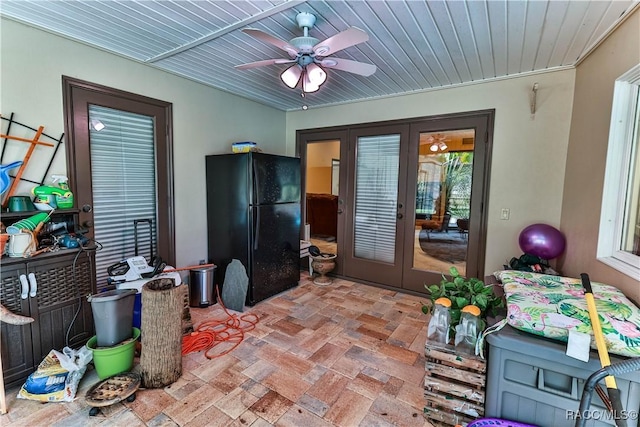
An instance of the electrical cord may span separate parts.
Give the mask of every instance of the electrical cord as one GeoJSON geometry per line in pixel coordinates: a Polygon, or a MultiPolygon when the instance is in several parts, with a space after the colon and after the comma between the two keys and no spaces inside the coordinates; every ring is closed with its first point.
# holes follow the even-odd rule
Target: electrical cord
{"type": "Polygon", "coordinates": [[[258,316],[252,313],[241,315],[230,313],[224,305],[220,297],[218,286],[216,284],[216,291],[218,302],[228,317],[221,320],[208,320],[198,325],[194,332],[183,337],[182,344],[182,355],[205,350],[205,357],[212,359],[227,354],[236,348],[244,339],[244,333],[254,329],[259,320],[258,316]],[[214,354],[211,353],[212,349],[224,343],[232,343],[231,347],[214,354]]]}
{"type": "MultiPolygon", "coordinates": [[[[78,300],[78,305],[70,324],[67,329],[65,336],[65,346],[69,347],[70,340],[69,335],[74,324],[82,308],[83,302],[83,295],[81,295],[80,288],[77,282],[77,273],[76,271],[77,261],[80,255],[85,252],[97,252],[103,249],[103,245],[99,242],[93,239],[87,238],[88,240],[87,244],[80,247],[74,258],[72,265],[72,281],[78,300]],[[96,245],[89,248],[88,243],[92,242],[96,245]]],[[[71,338],[77,338],[77,335],[71,338]]]]}

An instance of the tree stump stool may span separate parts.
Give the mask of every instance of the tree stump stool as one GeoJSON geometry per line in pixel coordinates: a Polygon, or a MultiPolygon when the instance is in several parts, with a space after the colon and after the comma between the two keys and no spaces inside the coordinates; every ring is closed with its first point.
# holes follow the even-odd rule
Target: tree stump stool
{"type": "Polygon", "coordinates": [[[173,279],[164,278],[149,281],[142,287],[142,303],[141,326],[142,331],[140,364],[141,372],[142,386],[146,388],[161,388],[174,382],[182,375],[182,357],[181,353],[182,341],[182,324],[184,295],[181,286],[176,287],[173,279]]]}

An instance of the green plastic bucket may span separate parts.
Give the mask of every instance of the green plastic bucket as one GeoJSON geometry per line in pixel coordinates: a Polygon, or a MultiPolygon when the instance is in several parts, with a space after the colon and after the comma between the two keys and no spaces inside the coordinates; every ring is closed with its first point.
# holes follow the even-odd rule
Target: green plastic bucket
{"type": "Polygon", "coordinates": [[[107,378],[120,373],[130,371],[133,366],[135,351],[135,345],[140,335],[140,329],[133,327],[133,337],[122,344],[109,347],[97,347],[97,335],[90,338],[86,345],[93,353],[93,360],[96,371],[100,380],[107,378]]]}

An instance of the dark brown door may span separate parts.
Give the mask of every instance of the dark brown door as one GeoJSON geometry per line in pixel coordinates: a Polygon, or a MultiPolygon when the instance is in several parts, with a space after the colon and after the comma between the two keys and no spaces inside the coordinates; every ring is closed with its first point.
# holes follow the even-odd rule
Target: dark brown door
{"type": "Polygon", "coordinates": [[[407,154],[409,146],[409,124],[394,125],[355,129],[350,132],[349,137],[347,189],[344,236],[345,245],[344,264],[344,273],[349,277],[402,288],[403,246],[405,228],[407,154]]]}
{"type": "Polygon", "coordinates": [[[491,126],[493,122],[493,112],[479,112],[416,122],[411,125],[411,147],[408,164],[407,216],[404,245],[403,288],[424,293],[424,285],[439,283],[443,273],[447,274],[453,265],[465,277],[483,278],[486,234],[486,218],[484,207],[488,199],[488,187],[491,126]]]}
{"type": "MultiPolygon", "coordinates": [[[[171,126],[172,108],[170,103],[74,79],[63,77],[63,81],[67,144],[67,159],[71,189],[74,193],[76,207],[80,209],[79,226],[87,229],[87,236],[95,239],[102,227],[102,236],[107,236],[110,244],[96,254],[96,272],[98,276],[97,290],[107,287],[106,278],[106,267],[134,255],[134,246],[151,262],[148,243],[138,248],[138,241],[133,238],[140,223],[140,235],[144,235],[151,243],[154,255],[159,255],[168,265],[175,265],[175,249],[171,126]],[[143,161],[137,159],[140,145],[132,144],[133,134],[138,132],[138,123],[143,123],[139,127],[144,129],[146,165],[151,165],[150,175],[146,174],[144,178],[135,176],[139,169],[132,167],[126,170],[135,172],[122,185],[110,187],[108,170],[118,174],[118,163],[143,161]],[[142,203],[142,197],[146,198],[144,202],[145,207],[151,205],[152,219],[136,217],[136,211],[142,203]],[[110,117],[116,117],[105,128],[104,123],[96,123],[95,110],[102,110],[110,117]],[[136,124],[127,126],[117,116],[126,117],[135,116],[136,124]],[[126,145],[133,146],[133,153],[112,148],[126,145]],[[113,133],[113,137],[108,140],[96,134],[102,131],[113,133]],[[100,192],[103,205],[97,206],[94,197],[100,192]],[[132,214],[122,215],[125,207],[131,208],[132,214]],[[102,151],[98,154],[97,138],[103,140],[100,145],[102,151]],[[101,171],[101,180],[95,180],[97,170],[101,171]],[[114,224],[115,220],[122,221],[122,225],[114,224]],[[147,229],[144,224],[151,224],[147,229]]],[[[127,119],[130,124],[134,119],[127,119]]]]}

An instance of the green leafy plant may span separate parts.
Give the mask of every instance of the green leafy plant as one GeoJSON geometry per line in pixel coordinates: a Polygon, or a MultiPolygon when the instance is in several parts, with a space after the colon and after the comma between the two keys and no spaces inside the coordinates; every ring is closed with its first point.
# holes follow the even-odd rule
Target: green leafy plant
{"type": "Polygon", "coordinates": [[[444,179],[442,183],[445,200],[445,212],[449,212],[456,218],[469,218],[469,213],[471,193],[472,176],[473,154],[472,150],[465,152],[449,152],[443,154],[444,179]]]}
{"type": "Polygon", "coordinates": [[[430,294],[431,306],[423,305],[422,310],[425,314],[432,312],[435,300],[442,297],[448,298],[451,302],[450,312],[451,322],[450,326],[452,334],[455,333],[455,326],[459,323],[462,309],[468,305],[476,305],[480,310],[480,317],[482,321],[482,329],[484,329],[487,315],[495,316],[499,309],[504,306],[504,301],[502,297],[495,295],[491,285],[485,285],[484,282],[476,278],[465,278],[460,275],[456,267],[453,266],[449,268],[450,278],[443,274],[440,284],[424,285],[430,294]]]}

